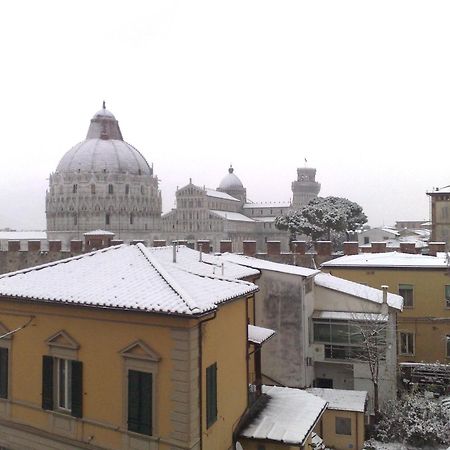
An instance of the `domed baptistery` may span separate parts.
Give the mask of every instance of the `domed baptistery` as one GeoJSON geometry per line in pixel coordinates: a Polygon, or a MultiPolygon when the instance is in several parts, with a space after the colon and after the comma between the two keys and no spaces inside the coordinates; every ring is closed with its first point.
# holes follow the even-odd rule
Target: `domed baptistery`
{"type": "Polygon", "coordinates": [[[153,173],[153,169],[138,150],[123,140],[118,122],[112,113],[106,109],[103,102],[103,107],[91,120],[86,139],[76,145],[63,156],[54,173],[50,175],[46,201],[47,232],[50,239],[60,239],[67,242],[72,239],[82,239],[85,232],[101,229],[115,233],[115,238],[127,241],[140,239],[147,240],[155,237],[154,233],[160,231],[161,209],[161,194],[158,188],[158,179],[153,173]]]}

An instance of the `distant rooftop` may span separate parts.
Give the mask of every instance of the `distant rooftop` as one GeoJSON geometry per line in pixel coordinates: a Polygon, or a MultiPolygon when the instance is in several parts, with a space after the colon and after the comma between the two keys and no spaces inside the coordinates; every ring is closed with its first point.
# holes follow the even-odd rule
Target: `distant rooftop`
{"type": "Polygon", "coordinates": [[[328,403],[327,409],[334,410],[349,411],[364,412],[368,394],[366,391],[344,390],[338,389],[316,388],[309,388],[305,390],[309,393],[319,397],[328,403]]]}
{"type": "Polygon", "coordinates": [[[335,267],[380,267],[414,268],[447,268],[449,265],[445,254],[439,252],[437,256],[429,256],[417,254],[413,254],[394,252],[387,252],[385,253],[363,253],[356,255],[343,256],[323,263],[322,267],[328,268],[335,267]]]}

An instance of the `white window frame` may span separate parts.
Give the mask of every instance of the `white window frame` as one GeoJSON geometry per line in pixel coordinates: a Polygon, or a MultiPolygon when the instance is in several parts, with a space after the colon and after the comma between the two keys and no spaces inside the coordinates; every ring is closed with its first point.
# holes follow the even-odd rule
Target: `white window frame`
{"type": "Polygon", "coordinates": [[[415,340],[415,333],[410,331],[399,331],[399,355],[404,356],[414,356],[415,354],[415,349],[416,345],[415,340]],[[406,352],[402,352],[402,337],[403,335],[407,336],[408,335],[412,335],[412,349],[409,349],[408,340],[406,342],[406,352]]]}
{"type": "Polygon", "coordinates": [[[71,360],[67,359],[59,358],[54,358],[55,362],[55,386],[57,397],[56,409],[66,412],[72,412],[72,397],[71,399],[72,391],[71,393],[72,385],[72,371],[71,360]],[[61,395],[61,391],[63,391],[63,395],[61,395]],[[60,375],[63,373],[63,376],[60,375]]]}

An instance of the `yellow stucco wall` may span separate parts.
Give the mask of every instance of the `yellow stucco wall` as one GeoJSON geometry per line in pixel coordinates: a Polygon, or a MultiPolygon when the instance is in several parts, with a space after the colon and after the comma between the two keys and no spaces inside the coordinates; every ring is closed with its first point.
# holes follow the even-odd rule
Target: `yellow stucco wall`
{"type": "Polygon", "coordinates": [[[294,446],[287,444],[271,442],[272,441],[257,440],[241,438],[239,441],[241,443],[243,450],[259,450],[259,446],[263,446],[264,450],[297,450],[306,448],[307,449],[311,449],[307,444],[303,447],[298,446],[294,446]]]}
{"type": "MultiPolygon", "coordinates": [[[[189,393],[192,387],[172,376],[177,357],[176,352],[184,352],[175,347],[174,333],[187,332],[191,338],[186,344],[186,349],[198,346],[198,320],[179,318],[154,314],[104,310],[58,305],[33,304],[2,299],[0,303],[0,321],[7,329],[12,330],[24,324],[32,314],[35,318],[30,325],[13,336],[11,344],[10,363],[10,396],[8,401],[0,402],[0,417],[18,424],[23,424],[79,441],[90,442],[100,448],[117,449],[129,449],[126,439],[131,435],[127,431],[124,397],[126,393],[126,373],[123,356],[119,352],[137,340],[142,341],[160,356],[153,382],[155,383],[154,434],[157,438],[143,438],[148,443],[143,448],[167,450],[181,444],[174,436],[174,406],[173,393],[176,382],[189,393]],[[42,357],[49,354],[49,347],[46,340],[61,330],[69,334],[79,345],[76,358],[83,362],[83,419],[74,419],[59,413],[42,410],[42,357]],[[55,421],[61,420],[70,421],[74,429],[66,431],[55,430],[55,421]]],[[[203,337],[202,401],[204,441],[203,450],[227,450],[231,444],[233,427],[247,405],[247,365],[246,360],[247,316],[246,299],[240,299],[223,305],[218,309],[216,318],[202,325],[204,330],[203,337]],[[218,399],[219,419],[210,429],[206,430],[205,413],[205,369],[212,362],[218,362],[218,399]]],[[[198,353],[192,359],[190,371],[198,375],[198,353]]],[[[194,418],[192,427],[199,426],[198,418],[194,418]]],[[[198,397],[190,401],[196,408],[198,397]]],[[[198,440],[191,440],[189,445],[198,445],[198,440]]],[[[198,376],[193,377],[198,387],[198,376]]]]}
{"type": "Polygon", "coordinates": [[[236,301],[224,305],[218,310],[215,320],[207,322],[203,325],[202,360],[202,378],[206,377],[206,368],[215,363],[217,364],[217,381],[218,391],[217,405],[218,413],[216,422],[207,429],[206,418],[206,386],[203,381],[202,397],[203,450],[210,450],[228,449],[232,444],[232,436],[233,430],[247,406],[247,309],[244,301],[236,301]]]}
{"type": "Polygon", "coordinates": [[[327,409],[322,417],[321,422],[316,428],[315,431],[319,436],[321,436],[326,446],[339,450],[347,450],[351,448],[355,450],[362,450],[365,438],[364,415],[363,413],[344,411],[340,411],[327,409]],[[336,433],[336,417],[343,417],[351,419],[351,435],[342,435],[336,433]]]}
{"type": "Polygon", "coordinates": [[[379,289],[381,285],[389,285],[389,292],[398,294],[399,284],[412,284],[414,291],[414,307],[404,309],[397,317],[397,326],[398,332],[402,331],[415,333],[415,354],[411,356],[398,354],[400,362],[410,361],[419,362],[450,362],[450,358],[446,358],[446,335],[450,334],[450,308],[446,308],[444,292],[445,285],[450,285],[450,272],[443,269],[412,269],[344,268],[329,268],[324,268],[324,270],[336,276],[360,283],[364,283],[372,287],[379,289]]]}

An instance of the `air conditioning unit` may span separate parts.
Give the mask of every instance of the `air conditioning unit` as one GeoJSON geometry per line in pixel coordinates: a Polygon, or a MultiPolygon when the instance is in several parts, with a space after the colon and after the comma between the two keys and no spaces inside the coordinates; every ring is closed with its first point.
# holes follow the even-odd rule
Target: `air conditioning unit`
{"type": "Polygon", "coordinates": [[[325,357],[325,345],[323,344],[314,344],[311,346],[312,350],[312,356],[313,360],[318,362],[323,361],[324,361],[325,357]]]}

